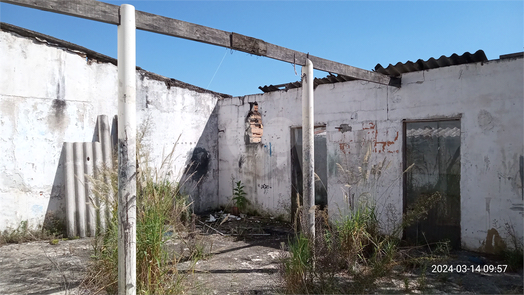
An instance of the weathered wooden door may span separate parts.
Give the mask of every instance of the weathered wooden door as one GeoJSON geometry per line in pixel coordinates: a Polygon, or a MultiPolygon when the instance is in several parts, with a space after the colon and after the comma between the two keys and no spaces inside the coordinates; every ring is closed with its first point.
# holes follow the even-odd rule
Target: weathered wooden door
{"type": "Polygon", "coordinates": [[[429,212],[426,220],[420,220],[404,230],[406,240],[420,244],[433,243],[439,241],[449,240],[453,248],[460,248],[460,219],[461,215],[460,188],[460,173],[461,169],[460,158],[460,120],[406,122],[404,126],[405,143],[404,148],[404,164],[406,168],[414,163],[414,167],[404,174],[404,214],[417,210],[416,206],[425,206],[429,205],[427,201],[438,192],[440,199],[429,212]]]}

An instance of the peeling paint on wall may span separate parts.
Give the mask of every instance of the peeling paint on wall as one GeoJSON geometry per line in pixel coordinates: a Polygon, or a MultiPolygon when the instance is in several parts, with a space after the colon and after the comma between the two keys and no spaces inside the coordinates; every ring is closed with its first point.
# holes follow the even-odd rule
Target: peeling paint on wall
{"type": "MultiPolygon", "coordinates": [[[[6,209],[0,217],[0,231],[10,227],[15,227],[23,220],[28,220],[31,227],[39,226],[48,219],[61,220],[65,219],[65,205],[62,165],[60,161],[63,142],[88,142],[93,140],[97,114],[107,114],[112,118],[117,112],[117,69],[115,65],[91,52],[83,56],[69,50],[65,47],[51,46],[47,43],[33,42],[34,38],[28,38],[5,31],[0,29],[0,73],[11,73],[7,75],[0,75],[0,148],[4,156],[0,164],[0,207],[6,209]],[[41,206],[42,212],[35,216],[34,206],[41,206]],[[20,53],[20,47],[26,52],[26,58],[20,53]],[[93,57],[100,61],[95,63],[93,57]]],[[[185,191],[205,209],[209,206],[217,207],[218,166],[216,101],[226,97],[230,97],[141,70],[137,70],[137,119],[139,123],[149,115],[155,119],[151,134],[150,167],[159,168],[165,150],[171,150],[181,132],[181,142],[190,143],[177,145],[172,163],[167,171],[171,181],[178,182],[188,161],[197,160],[195,178],[212,171],[214,176],[199,184],[188,181],[191,186],[185,191]],[[198,149],[193,153],[195,145],[207,151],[200,154],[198,149]],[[207,199],[201,202],[200,196],[207,199]]]]}

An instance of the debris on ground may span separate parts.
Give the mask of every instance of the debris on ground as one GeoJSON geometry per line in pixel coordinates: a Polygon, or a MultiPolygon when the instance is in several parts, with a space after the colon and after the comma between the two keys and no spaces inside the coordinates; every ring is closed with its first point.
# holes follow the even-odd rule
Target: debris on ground
{"type": "MultiPolygon", "coordinates": [[[[199,248],[188,242],[188,238],[201,244],[203,253],[177,264],[178,273],[187,274],[190,294],[270,294],[279,293],[279,277],[280,259],[288,253],[281,247],[294,237],[291,225],[270,217],[241,215],[232,217],[226,213],[218,211],[197,217],[193,232],[181,233],[171,228],[166,237],[170,237],[169,247],[174,251],[193,251],[199,248]]],[[[41,241],[0,246],[0,294],[78,294],[79,285],[85,277],[90,255],[92,255],[92,238],[60,241],[55,245],[47,241],[41,241]]],[[[480,261],[487,265],[502,264],[488,255],[460,250],[451,252],[445,261],[429,264],[425,270],[419,266],[408,269],[401,265],[395,268],[391,276],[380,278],[373,293],[388,293],[405,294],[407,289],[412,293],[484,294],[488,293],[523,294],[523,274],[522,269],[516,272],[494,273],[487,272],[443,273],[431,265],[470,265],[480,261]]],[[[417,257],[416,249],[401,251],[411,257],[417,257]]]]}

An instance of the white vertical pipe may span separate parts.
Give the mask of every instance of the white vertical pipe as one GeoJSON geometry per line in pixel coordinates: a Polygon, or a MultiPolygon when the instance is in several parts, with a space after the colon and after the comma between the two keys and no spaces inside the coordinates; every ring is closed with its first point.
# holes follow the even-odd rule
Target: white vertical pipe
{"type": "MultiPolygon", "coordinates": [[[[102,147],[100,142],[93,142],[93,171],[94,169],[93,177],[98,181],[100,181],[102,177],[103,162],[102,147]]],[[[95,198],[96,202],[96,206],[99,208],[96,211],[97,228],[98,228],[100,233],[104,233],[106,228],[106,203],[105,199],[101,200],[99,195],[95,198]]]]}
{"type": "Polygon", "coordinates": [[[75,184],[76,206],[77,214],[76,219],[78,226],[78,236],[82,238],[86,237],[86,205],[85,190],[84,183],[85,185],[84,168],[83,145],[82,141],[73,143],[74,157],[74,164],[75,184]]]}
{"type": "MultiPolygon", "coordinates": [[[[96,213],[94,205],[94,196],[92,190],[92,185],[91,181],[88,177],[84,177],[85,185],[85,189],[86,203],[87,231],[91,237],[94,237],[96,232],[96,213]]],[[[93,142],[83,142],[84,156],[84,164],[85,162],[84,171],[85,175],[92,177],[94,176],[93,165],[94,161],[93,148],[93,142]]]]}
{"type": "Polygon", "coordinates": [[[73,149],[73,143],[69,142],[64,142],[63,146],[64,156],[64,177],[65,183],[66,223],[66,227],[67,237],[71,238],[76,236],[76,225],[75,218],[76,214],[75,187],[74,164],[73,160],[74,156],[73,149]]]}
{"type": "Polygon", "coordinates": [[[119,238],[118,245],[118,285],[119,294],[136,294],[136,38],[135,9],[132,5],[124,4],[120,6],[120,24],[118,28],[118,143],[118,162],[119,166],[118,173],[119,182],[118,201],[119,238]]]}
{"type": "Polygon", "coordinates": [[[313,83],[314,79],[312,62],[308,59],[306,59],[306,65],[302,69],[302,131],[303,153],[303,189],[304,217],[306,225],[306,231],[314,240],[315,234],[315,199],[314,190],[315,186],[314,163],[314,94],[313,83]]]}

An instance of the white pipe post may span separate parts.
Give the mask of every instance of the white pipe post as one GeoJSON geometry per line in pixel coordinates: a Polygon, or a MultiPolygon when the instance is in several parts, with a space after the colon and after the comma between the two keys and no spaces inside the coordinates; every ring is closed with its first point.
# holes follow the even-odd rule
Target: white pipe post
{"type": "Polygon", "coordinates": [[[308,59],[306,59],[306,63],[304,67],[302,67],[302,131],[303,153],[303,195],[304,217],[306,228],[306,232],[314,241],[315,233],[315,195],[314,152],[314,94],[313,83],[314,79],[312,62],[308,59]]]}
{"type": "Polygon", "coordinates": [[[118,27],[118,143],[118,228],[119,235],[118,246],[118,294],[136,294],[136,36],[135,7],[124,3],[120,8],[120,23],[118,27]]]}

